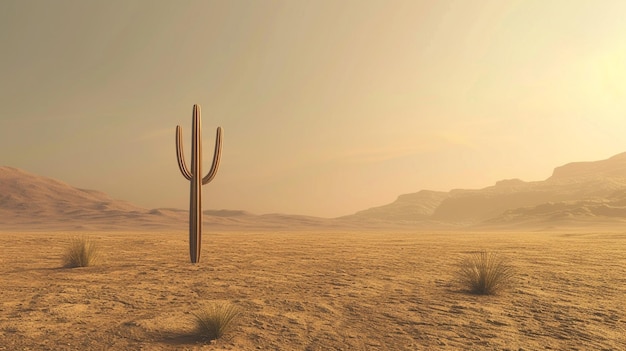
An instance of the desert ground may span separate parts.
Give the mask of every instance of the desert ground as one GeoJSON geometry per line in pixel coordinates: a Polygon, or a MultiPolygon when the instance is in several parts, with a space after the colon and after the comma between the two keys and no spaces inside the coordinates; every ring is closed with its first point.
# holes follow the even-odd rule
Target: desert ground
{"type": "Polygon", "coordinates": [[[0,232],[0,350],[516,350],[626,350],[626,234],[617,232],[502,233],[320,232],[213,232],[205,228],[201,263],[189,264],[187,234],[183,232],[154,233],[142,232],[0,232]],[[460,260],[469,253],[481,250],[496,251],[508,259],[516,271],[513,287],[495,296],[475,296],[464,291],[453,278],[460,260]],[[241,307],[242,313],[235,328],[219,339],[208,343],[192,335],[192,313],[202,306],[215,301],[227,301],[241,307]],[[97,266],[71,269],[61,267],[61,257],[72,236],[79,234],[94,239],[101,247],[101,261],[97,266]]]}

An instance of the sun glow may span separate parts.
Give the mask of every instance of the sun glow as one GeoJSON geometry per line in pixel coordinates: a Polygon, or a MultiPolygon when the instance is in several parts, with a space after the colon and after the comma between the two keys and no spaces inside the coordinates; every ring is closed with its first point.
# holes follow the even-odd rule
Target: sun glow
{"type": "Polygon", "coordinates": [[[602,85],[604,92],[614,99],[623,99],[626,95],[626,49],[620,49],[612,52],[602,57],[600,64],[602,76],[602,85]]]}

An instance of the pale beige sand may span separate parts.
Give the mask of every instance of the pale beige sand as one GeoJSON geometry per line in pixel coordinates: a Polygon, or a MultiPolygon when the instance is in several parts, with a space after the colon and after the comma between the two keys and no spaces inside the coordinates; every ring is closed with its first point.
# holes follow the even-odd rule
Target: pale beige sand
{"type": "Polygon", "coordinates": [[[626,234],[510,233],[473,234],[469,233],[407,234],[307,232],[289,233],[205,233],[202,262],[196,266],[189,263],[186,233],[90,233],[104,248],[103,262],[94,268],[60,269],[60,256],[71,233],[0,233],[0,350],[523,350],[626,350],[626,234]],[[452,281],[456,265],[464,254],[481,249],[496,250],[509,257],[517,270],[517,287],[499,296],[484,297],[466,294],[452,281]],[[192,312],[204,302],[231,301],[245,310],[238,327],[213,344],[203,344],[188,336],[192,312]]]}

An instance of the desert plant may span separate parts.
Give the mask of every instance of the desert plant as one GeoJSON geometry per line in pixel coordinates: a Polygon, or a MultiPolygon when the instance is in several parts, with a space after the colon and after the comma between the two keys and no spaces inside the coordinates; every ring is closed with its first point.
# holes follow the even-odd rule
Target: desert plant
{"type": "Polygon", "coordinates": [[[195,318],[195,334],[205,339],[210,340],[217,339],[223,336],[223,334],[233,327],[240,314],[240,309],[235,305],[228,303],[218,303],[216,302],[202,308],[196,313],[192,313],[195,318]]]}
{"type": "Polygon", "coordinates": [[[207,175],[202,177],[201,116],[199,105],[193,105],[191,165],[191,171],[187,166],[184,157],[182,142],[182,127],[176,126],[176,146],[178,165],[183,176],[190,181],[189,243],[190,245],[190,258],[192,263],[199,262],[201,247],[202,219],[201,199],[202,191],[201,187],[211,181],[215,176],[217,172],[220,160],[222,140],[222,131],[221,126],[217,128],[214,154],[211,168],[207,175]]]}
{"type": "Polygon", "coordinates": [[[86,267],[94,265],[98,259],[99,251],[97,246],[94,241],[83,236],[79,237],[72,237],[68,246],[62,258],[64,268],[86,267]]]}
{"type": "Polygon", "coordinates": [[[512,282],[513,272],[513,267],[507,263],[506,259],[498,254],[482,251],[471,254],[461,261],[458,276],[461,285],[474,294],[487,295],[495,294],[499,291],[509,288],[512,282]]]}

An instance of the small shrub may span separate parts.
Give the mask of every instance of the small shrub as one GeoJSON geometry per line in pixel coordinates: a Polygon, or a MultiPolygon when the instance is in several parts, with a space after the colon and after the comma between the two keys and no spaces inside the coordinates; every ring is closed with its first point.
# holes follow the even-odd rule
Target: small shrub
{"type": "Polygon", "coordinates": [[[492,253],[482,251],[473,254],[461,261],[458,277],[462,286],[468,289],[471,293],[483,295],[490,295],[495,294],[499,291],[509,288],[512,282],[513,272],[513,268],[508,264],[504,258],[492,253]]]}
{"type": "Polygon", "coordinates": [[[203,308],[197,313],[192,313],[195,318],[196,335],[208,340],[218,339],[225,333],[233,327],[240,314],[239,308],[229,303],[214,303],[203,308]]]}
{"type": "Polygon", "coordinates": [[[66,250],[66,251],[62,258],[63,263],[63,267],[67,268],[84,267],[92,266],[97,262],[98,256],[98,248],[96,244],[93,240],[82,237],[74,237],[70,239],[70,243],[66,250]]]}

